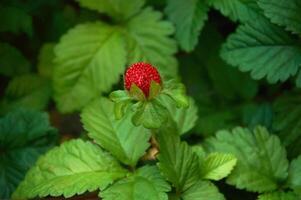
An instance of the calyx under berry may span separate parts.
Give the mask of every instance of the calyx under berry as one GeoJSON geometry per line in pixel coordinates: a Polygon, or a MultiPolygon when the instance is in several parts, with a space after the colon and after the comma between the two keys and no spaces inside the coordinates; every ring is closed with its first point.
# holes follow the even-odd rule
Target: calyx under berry
{"type": "Polygon", "coordinates": [[[154,83],[157,83],[157,85],[162,86],[161,76],[160,75],[156,68],[150,64],[142,62],[138,62],[130,66],[126,71],[124,77],[124,86],[126,90],[131,91],[133,86],[137,86],[143,93],[146,98],[150,98],[151,87],[153,87],[154,83]]]}

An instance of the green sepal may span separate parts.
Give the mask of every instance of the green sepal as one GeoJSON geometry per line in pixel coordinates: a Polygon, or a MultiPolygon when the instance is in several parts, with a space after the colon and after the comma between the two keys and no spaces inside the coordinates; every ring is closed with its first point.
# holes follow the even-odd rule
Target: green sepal
{"type": "Polygon", "coordinates": [[[164,94],[168,96],[174,100],[178,108],[182,107],[187,108],[189,105],[189,101],[187,96],[186,95],[186,90],[185,86],[181,83],[174,81],[173,80],[166,83],[166,88],[161,92],[164,94]]]}
{"type": "Polygon", "coordinates": [[[109,96],[112,101],[115,102],[114,106],[114,110],[115,118],[118,120],[122,118],[124,116],[126,108],[131,104],[131,98],[128,93],[127,91],[121,90],[116,90],[118,91],[113,91],[109,96]]]}
{"type": "Polygon", "coordinates": [[[152,80],[150,86],[149,94],[148,98],[149,100],[153,99],[159,95],[162,89],[161,85],[155,81],[152,80]]]}
{"type": "Polygon", "coordinates": [[[145,101],[146,99],[146,98],[143,92],[137,85],[133,83],[131,86],[130,91],[129,93],[132,98],[139,101],[145,101]]]}
{"type": "Polygon", "coordinates": [[[168,118],[168,112],[166,108],[156,99],[155,99],[151,101],[138,102],[138,103],[134,105],[136,107],[135,112],[132,118],[132,121],[135,126],[143,125],[145,128],[152,129],[156,129],[160,127],[168,118]]]}

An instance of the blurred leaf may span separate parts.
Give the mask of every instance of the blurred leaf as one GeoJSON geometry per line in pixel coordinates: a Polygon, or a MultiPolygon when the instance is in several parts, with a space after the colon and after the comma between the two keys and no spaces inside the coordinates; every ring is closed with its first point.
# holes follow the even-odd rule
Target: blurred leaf
{"type": "Polygon", "coordinates": [[[273,107],[275,112],[275,118],[273,122],[273,128],[279,135],[284,145],[287,146],[288,154],[290,158],[297,157],[301,152],[300,146],[301,144],[301,134],[300,136],[301,128],[301,103],[300,105],[301,100],[301,96],[298,91],[289,93],[279,97],[275,102],[273,107]]]}
{"type": "Polygon", "coordinates": [[[257,125],[261,125],[265,127],[270,130],[271,128],[272,130],[272,125],[274,117],[274,113],[272,109],[272,106],[268,103],[264,103],[260,104],[248,104],[243,107],[245,108],[242,108],[242,118],[243,124],[248,126],[251,129],[255,128],[257,125]]]}
{"type": "Polygon", "coordinates": [[[6,89],[4,98],[0,101],[0,113],[5,113],[16,108],[22,107],[35,109],[40,110],[44,109],[48,105],[52,92],[51,84],[50,80],[42,77],[35,74],[27,74],[19,76],[12,79],[9,83],[6,89]]]}
{"type": "Polygon", "coordinates": [[[300,68],[301,64],[301,48],[298,44],[298,41],[294,40],[291,35],[284,31],[279,27],[263,20],[253,20],[251,24],[241,25],[235,33],[231,35],[223,46],[221,53],[222,58],[233,66],[237,67],[242,71],[250,71],[252,78],[257,80],[266,77],[269,83],[275,83],[279,81],[283,82],[292,76],[296,75],[300,68]]]}
{"type": "Polygon", "coordinates": [[[37,69],[38,67],[38,73],[43,76],[51,78],[54,65],[53,60],[55,56],[54,53],[54,48],[55,44],[53,43],[45,43],[41,48],[38,57],[38,64],[37,69]]]}
{"type": "Polygon", "coordinates": [[[0,5],[0,17],[1,21],[0,26],[0,32],[6,32],[6,31],[18,34],[22,32],[28,34],[26,35],[32,36],[33,34],[32,17],[23,9],[21,7],[5,6],[0,5]]]}
{"type": "Polygon", "coordinates": [[[56,61],[56,65],[54,69],[54,81],[55,101],[56,99],[58,109],[62,112],[72,112],[81,108],[92,99],[102,92],[109,91],[113,85],[119,81],[120,76],[124,69],[126,62],[126,52],[123,45],[124,43],[122,36],[115,28],[100,22],[96,22],[94,23],[88,23],[79,25],[72,29],[60,39],[61,40],[55,48],[56,61]]]}
{"type": "Polygon", "coordinates": [[[179,42],[181,47],[186,51],[192,51],[196,45],[198,41],[198,37],[204,25],[204,24],[208,17],[207,15],[208,9],[209,11],[207,4],[202,0],[168,0],[167,6],[165,10],[169,18],[176,26],[176,33],[175,37],[179,42]]]}
{"type": "Polygon", "coordinates": [[[238,161],[236,166],[227,180],[227,183],[235,186],[240,189],[246,189],[247,191],[260,192],[266,192],[276,190],[282,182],[286,180],[288,173],[288,162],[285,149],[281,144],[279,139],[277,136],[269,134],[265,128],[259,126],[255,128],[253,132],[247,129],[238,127],[232,130],[231,132],[226,130],[220,131],[216,134],[216,137],[208,139],[206,143],[208,149],[212,152],[221,152],[234,154],[238,161]]]}
{"type": "Polygon", "coordinates": [[[166,192],[170,191],[170,187],[168,183],[164,179],[161,175],[159,170],[154,166],[149,166],[147,165],[138,169],[134,174],[127,177],[123,179],[118,181],[104,191],[100,193],[100,197],[105,200],[114,200],[118,199],[127,200],[141,200],[139,199],[148,200],[168,200],[168,196],[167,196],[166,192]]]}
{"type": "Polygon", "coordinates": [[[258,4],[263,10],[265,15],[274,23],[283,26],[285,26],[287,30],[289,30],[295,33],[301,34],[301,15],[300,11],[301,9],[301,4],[299,0],[280,1],[278,0],[258,0],[258,4]]]}
{"type": "Polygon", "coordinates": [[[288,181],[287,182],[289,187],[295,191],[295,193],[301,196],[301,155],[298,156],[298,157],[291,162],[289,169],[288,181]]]}
{"type": "Polygon", "coordinates": [[[16,110],[16,111],[9,113],[4,117],[0,119],[0,150],[1,148],[0,161],[0,199],[9,199],[11,193],[15,190],[19,183],[24,177],[28,169],[35,163],[36,159],[56,142],[57,132],[49,123],[47,114],[29,110],[16,110]]]}
{"type": "Polygon", "coordinates": [[[115,116],[113,114],[112,116],[114,103],[105,98],[101,98],[92,102],[86,107],[84,109],[81,115],[81,119],[84,125],[84,127],[89,133],[89,137],[93,138],[97,144],[111,153],[123,163],[131,166],[135,166],[138,160],[145,152],[149,145],[148,141],[150,137],[150,132],[146,129],[141,126],[136,128],[131,122],[131,115],[127,114],[120,120],[115,120],[115,116]]]}
{"type": "Polygon", "coordinates": [[[276,191],[278,192],[267,193],[259,195],[258,200],[297,200],[299,199],[295,194],[291,192],[287,192],[287,193],[280,191],[276,191]]]}
{"type": "Polygon", "coordinates": [[[2,74],[6,76],[13,76],[23,74],[29,72],[30,68],[30,64],[29,62],[22,54],[19,50],[7,43],[1,43],[0,41],[0,74],[2,74]]]}
{"type": "Polygon", "coordinates": [[[158,133],[157,138],[159,144],[160,152],[157,158],[159,161],[158,165],[160,170],[167,180],[171,182],[174,187],[175,187],[177,192],[180,193],[185,191],[194,185],[200,179],[199,172],[198,158],[192,149],[186,142],[181,142],[180,137],[176,134],[172,132],[170,133],[166,131],[162,131],[158,133]]]}
{"type": "Polygon", "coordinates": [[[134,15],[139,11],[144,4],[146,0],[126,0],[128,1],[120,0],[77,0],[81,6],[87,8],[98,11],[98,12],[107,14],[117,20],[125,20],[134,15]]]}
{"type": "Polygon", "coordinates": [[[148,7],[132,18],[125,24],[125,28],[124,32],[126,39],[127,43],[128,59],[128,63],[131,64],[137,62],[145,61],[151,63],[158,68],[160,72],[166,76],[170,77],[175,77],[177,74],[177,62],[173,54],[177,53],[177,46],[175,40],[167,37],[174,33],[174,28],[170,22],[166,21],[162,21],[163,14],[152,9],[153,8],[148,7]]]}
{"type": "Polygon", "coordinates": [[[208,181],[198,181],[197,183],[184,192],[181,196],[183,200],[210,200],[225,200],[223,194],[219,193],[218,188],[213,184],[208,181]]]}
{"type": "Polygon", "coordinates": [[[224,42],[222,35],[218,32],[216,28],[209,24],[204,30],[200,38],[200,44],[196,50],[196,54],[199,58],[204,63],[213,86],[215,91],[227,99],[232,100],[240,98],[247,99],[252,99],[257,93],[258,85],[255,81],[250,78],[248,74],[240,72],[239,70],[232,67],[228,65],[220,58],[219,54],[221,46],[224,42]]]}
{"type": "Polygon", "coordinates": [[[212,6],[216,9],[218,10],[224,15],[230,18],[231,20],[236,21],[244,22],[257,20],[261,15],[261,11],[257,4],[256,0],[207,0],[208,4],[212,6]]]}
{"type": "Polygon", "coordinates": [[[232,154],[216,153],[210,153],[201,164],[200,168],[201,170],[201,174],[204,179],[208,179],[217,181],[222,179],[228,176],[231,172],[235,166],[237,162],[237,159],[232,154]]]}
{"type": "Polygon", "coordinates": [[[79,139],[63,143],[60,147],[56,147],[40,158],[35,165],[27,174],[23,182],[18,187],[13,196],[14,199],[34,198],[34,197],[59,196],[63,195],[66,198],[70,197],[77,194],[78,195],[88,191],[90,192],[105,188],[115,180],[124,176],[125,176],[126,172],[113,157],[91,142],[85,142],[79,139]]]}

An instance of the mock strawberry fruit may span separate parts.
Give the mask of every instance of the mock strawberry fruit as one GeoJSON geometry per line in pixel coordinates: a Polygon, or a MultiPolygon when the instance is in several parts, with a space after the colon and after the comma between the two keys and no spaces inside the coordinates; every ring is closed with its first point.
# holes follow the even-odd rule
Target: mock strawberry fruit
{"type": "Polygon", "coordinates": [[[124,85],[127,90],[130,91],[132,84],[134,84],[141,89],[146,97],[148,97],[151,83],[152,80],[158,83],[158,84],[162,85],[161,78],[159,73],[155,67],[150,64],[142,62],[138,62],[130,66],[127,70],[125,74],[124,81],[124,85]]]}

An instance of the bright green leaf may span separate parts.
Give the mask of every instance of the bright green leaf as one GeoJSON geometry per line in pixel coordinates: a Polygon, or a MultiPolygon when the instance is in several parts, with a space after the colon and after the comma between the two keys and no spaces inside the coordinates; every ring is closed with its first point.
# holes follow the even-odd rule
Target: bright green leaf
{"type": "Polygon", "coordinates": [[[301,154],[300,156],[293,160],[290,165],[289,170],[288,183],[289,187],[295,191],[295,193],[301,196],[301,154]]]}
{"type": "Polygon", "coordinates": [[[126,172],[113,157],[91,142],[85,142],[79,139],[77,140],[72,140],[63,144],[59,147],[53,149],[39,159],[33,168],[29,171],[24,180],[18,187],[13,196],[14,199],[32,198],[36,197],[57,196],[63,195],[66,198],[89,191],[95,191],[99,189],[104,189],[116,179],[125,176],[126,172]]]}
{"type": "Polygon", "coordinates": [[[145,152],[149,145],[148,141],[150,137],[150,132],[146,129],[141,126],[136,128],[131,122],[131,115],[127,114],[120,120],[116,120],[114,115],[112,115],[114,107],[114,103],[105,98],[101,98],[94,101],[84,108],[81,117],[84,127],[89,133],[89,137],[93,138],[95,142],[105,149],[112,153],[115,157],[125,164],[132,166],[135,166],[138,160],[145,152]]]}
{"type": "Polygon", "coordinates": [[[121,34],[118,32],[116,27],[112,27],[100,22],[95,22],[78,25],[63,36],[58,44],[55,48],[56,61],[56,65],[54,69],[54,83],[55,99],[57,102],[58,109],[63,112],[70,112],[81,108],[93,98],[103,92],[109,91],[111,89],[112,85],[118,82],[126,64],[126,52],[124,46],[124,41],[121,34]]]}
{"type": "Polygon", "coordinates": [[[162,20],[162,13],[153,10],[152,8],[148,7],[132,18],[125,24],[124,30],[126,38],[127,43],[128,59],[128,63],[132,64],[136,62],[146,61],[151,63],[159,69],[160,73],[166,76],[171,76],[173,77],[177,75],[177,62],[173,54],[175,54],[177,50],[177,46],[175,40],[168,37],[174,33],[174,28],[170,22],[162,20]]]}
{"type": "Polygon", "coordinates": [[[16,110],[16,111],[9,113],[4,117],[0,119],[0,147],[1,151],[0,156],[0,199],[9,199],[10,196],[24,177],[28,169],[35,163],[36,159],[56,142],[57,132],[49,123],[47,114],[29,110],[16,110]]]}
{"type": "Polygon", "coordinates": [[[189,147],[187,143],[180,141],[180,137],[177,134],[164,131],[160,131],[157,136],[158,141],[160,150],[158,157],[159,162],[158,165],[160,170],[167,179],[167,180],[171,182],[178,192],[182,192],[185,191],[195,184],[200,179],[198,170],[199,168],[197,155],[194,152],[191,147],[189,147]]]}
{"type": "Polygon", "coordinates": [[[216,186],[208,181],[198,181],[197,183],[184,192],[181,196],[183,200],[225,200],[224,196],[220,193],[219,192],[216,186]]]}
{"type": "Polygon", "coordinates": [[[22,54],[19,50],[7,43],[1,43],[0,41],[0,74],[2,74],[6,76],[13,76],[23,74],[29,72],[30,68],[30,64],[29,62],[22,54]]]}
{"type": "Polygon", "coordinates": [[[154,166],[145,166],[140,168],[132,175],[117,182],[103,192],[100,193],[100,196],[105,200],[114,200],[118,199],[127,200],[167,200],[168,198],[166,192],[170,191],[170,187],[161,175],[159,170],[154,166]]]}
{"type": "Polygon", "coordinates": [[[21,8],[10,6],[1,6],[0,4],[0,17],[1,21],[0,26],[0,32],[4,32],[8,31],[17,34],[21,32],[23,32],[30,36],[32,36],[33,35],[32,18],[25,10],[20,7],[21,8]]]}
{"type": "Polygon", "coordinates": [[[126,0],[128,1],[120,0],[77,0],[83,8],[84,7],[98,11],[98,12],[107,14],[117,20],[125,20],[138,12],[144,4],[146,0],[126,0]]]}
{"type": "Polygon", "coordinates": [[[287,30],[289,30],[295,33],[297,33],[301,34],[301,12],[300,14],[301,6],[301,2],[298,0],[289,0],[285,1],[281,0],[258,0],[258,5],[264,10],[264,14],[274,23],[280,25],[285,26],[287,30]]]}
{"type": "Polygon", "coordinates": [[[299,199],[295,194],[291,192],[287,192],[287,193],[280,191],[276,191],[278,192],[267,193],[263,194],[258,197],[258,200],[297,200],[299,199]]]}
{"type": "Polygon", "coordinates": [[[35,109],[40,110],[44,109],[48,104],[52,93],[51,82],[47,79],[34,74],[27,74],[19,76],[12,79],[9,83],[6,89],[4,97],[0,103],[0,113],[4,113],[8,111],[16,108],[23,107],[35,109]]]}
{"type": "Polygon", "coordinates": [[[198,41],[199,34],[203,27],[205,22],[208,18],[207,13],[209,9],[205,1],[201,0],[168,0],[166,12],[171,21],[176,25],[176,34],[175,36],[184,50],[189,51],[193,50],[198,41]]]}
{"type": "Polygon", "coordinates": [[[207,0],[208,4],[212,6],[216,9],[218,10],[224,15],[230,18],[231,20],[236,21],[245,22],[249,21],[253,21],[261,17],[261,12],[257,4],[256,0],[207,0]]]}
{"type": "Polygon", "coordinates": [[[145,128],[152,129],[156,129],[161,127],[163,123],[167,121],[168,117],[168,112],[166,108],[156,99],[155,99],[151,101],[140,102],[137,104],[135,112],[132,118],[132,122],[137,126],[143,125],[145,128]]]}
{"type": "Polygon", "coordinates": [[[192,98],[189,98],[189,107],[187,108],[178,108],[170,98],[165,96],[160,96],[160,99],[164,104],[167,108],[170,114],[169,116],[173,119],[177,128],[179,134],[182,135],[186,133],[194,127],[198,118],[198,108],[195,102],[192,98]]]}
{"type": "Polygon", "coordinates": [[[172,80],[170,81],[165,83],[165,87],[162,93],[167,95],[171,98],[173,99],[179,109],[181,107],[187,108],[189,105],[189,101],[187,96],[186,95],[186,90],[185,86],[181,83],[176,83],[178,82],[172,80]]]}
{"type": "Polygon", "coordinates": [[[200,168],[201,170],[202,177],[205,179],[209,179],[218,181],[228,176],[231,172],[235,166],[237,162],[237,159],[232,154],[216,153],[210,153],[201,164],[200,168]]]}
{"type": "Polygon", "coordinates": [[[110,92],[110,99],[115,103],[114,106],[114,111],[116,119],[120,119],[124,116],[126,109],[130,103],[131,102],[131,98],[128,93],[127,91],[123,90],[119,90],[115,91],[114,90],[111,94],[110,92]]]}
{"type": "Polygon", "coordinates": [[[288,173],[288,162],[285,149],[281,144],[279,139],[277,136],[269,134],[265,128],[257,126],[252,133],[250,130],[238,127],[230,131],[232,132],[224,130],[217,133],[215,138],[211,138],[207,140],[207,147],[209,147],[210,151],[216,152],[231,153],[237,158],[237,164],[227,180],[228,183],[235,186],[240,189],[245,189],[249,191],[260,192],[272,191],[278,188],[278,186],[286,180],[288,173]]]}
{"type": "Polygon", "coordinates": [[[52,72],[54,67],[54,63],[53,60],[55,56],[54,53],[54,48],[55,44],[53,43],[45,43],[41,48],[39,53],[38,60],[38,66],[37,66],[39,74],[45,77],[52,77],[52,72]]]}
{"type": "Polygon", "coordinates": [[[278,81],[285,81],[292,76],[296,75],[301,65],[301,48],[298,44],[298,41],[294,40],[291,36],[279,27],[263,20],[253,20],[253,22],[239,27],[236,33],[232,34],[222,48],[221,55],[225,61],[232,65],[237,67],[242,71],[251,71],[251,76],[255,79],[260,79],[266,77],[269,83],[275,83],[278,81]]]}

